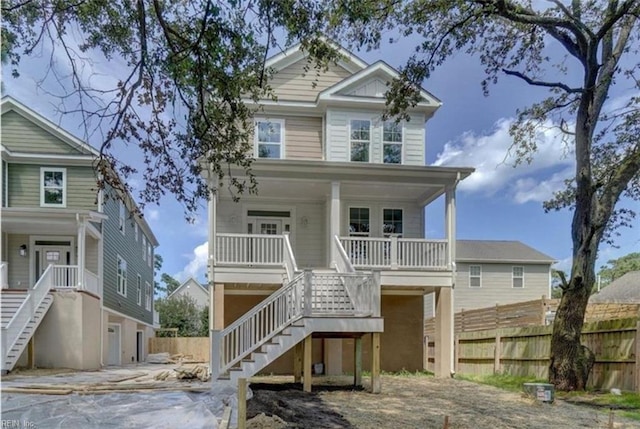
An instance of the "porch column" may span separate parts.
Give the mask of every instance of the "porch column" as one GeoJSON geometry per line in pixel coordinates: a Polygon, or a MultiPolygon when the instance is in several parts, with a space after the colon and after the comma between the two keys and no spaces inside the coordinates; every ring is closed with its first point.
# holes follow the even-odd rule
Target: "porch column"
{"type": "MultiPolygon", "coordinates": [[[[224,297],[225,285],[220,283],[216,283],[213,285],[213,289],[210,293],[213,297],[213,309],[214,307],[213,316],[214,317],[213,324],[213,329],[218,331],[224,329],[224,297]]],[[[210,308],[210,317],[211,315],[211,306],[210,308]]]]}
{"type": "Polygon", "coordinates": [[[453,289],[444,287],[436,289],[435,296],[436,311],[435,318],[435,376],[439,378],[445,378],[450,377],[454,368],[453,363],[454,353],[454,326],[453,303],[453,289]]]}
{"type": "Polygon", "coordinates": [[[311,392],[312,380],[312,336],[308,335],[304,340],[303,347],[304,347],[303,352],[303,392],[311,392]]]}
{"type": "Polygon", "coordinates": [[[77,286],[79,289],[83,289],[85,285],[84,278],[85,261],[86,243],[86,226],[83,220],[78,220],[77,233],[77,263],[78,269],[77,286]]]}
{"type": "Polygon", "coordinates": [[[209,189],[208,212],[208,250],[207,273],[207,289],[209,296],[209,324],[211,348],[210,359],[210,367],[213,373],[217,378],[217,370],[219,366],[218,358],[219,358],[219,330],[223,328],[216,328],[216,313],[215,308],[217,301],[215,294],[215,248],[216,226],[217,194],[216,189],[213,185],[212,174],[210,170],[208,183],[209,189]]]}
{"type": "Polygon", "coordinates": [[[356,337],[354,340],[354,386],[358,387],[362,385],[362,337],[356,337]]]}
{"type": "Polygon", "coordinates": [[[450,185],[446,187],[445,194],[445,227],[448,246],[447,247],[447,263],[453,272],[455,282],[455,269],[456,247],[456,213],[455,190],[455,186],[450,185]]]}
{"type": "Polygon", "coordinates": [[[340,338],[326,338],[324,341],[324,371],[326,375],[342,375],[343,371],[342,364],[342,346],[343,340],[340,338]]]}
{"type": "Polygon", "coordinates": [[[330,210],[329,223],[329,236],[330,262],[329,267],[336,267],[337,255],[337,250],[334,244],[334,237],[340,235],[340,182],[332,182],[331,185],[330,210]]]}
{"type": "Polygon", "coordinates": [[[372,332],[371,335],[371,393],[381,393],[380,367],[380,332],[372,332]]]}

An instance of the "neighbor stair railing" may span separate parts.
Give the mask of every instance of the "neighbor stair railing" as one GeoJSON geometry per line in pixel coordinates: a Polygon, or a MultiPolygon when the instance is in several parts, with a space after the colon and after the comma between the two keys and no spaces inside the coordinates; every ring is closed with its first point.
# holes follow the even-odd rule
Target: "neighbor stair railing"
{"type": "Polygon", "coordinates": [[[279,289],[267,299],[256,306],[224,330],[212,332],[212,378],[216,379],[294,322],[303,317],[344,316],[369,316],[380,317],[380,283],[375,274],[353,273],[314,273],[310,270],[306,270],[294,278],[289,284],[279,289]]]}
{"type": "Polygon", "coordinates": [[[15,345],[20,336],[34,316],[37,309],[51,289],[52,285],[54,266],[49,265],[33,288],[28,292],[24,300],[6,326],[2,327],[2,367],[4,368],[8,355],[15,345]]]}

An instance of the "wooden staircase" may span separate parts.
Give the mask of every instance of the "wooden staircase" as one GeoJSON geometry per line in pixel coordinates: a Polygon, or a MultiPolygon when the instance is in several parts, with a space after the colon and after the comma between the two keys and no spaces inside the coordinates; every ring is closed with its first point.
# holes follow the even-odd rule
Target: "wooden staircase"
{"type": "MultiPolygon", "coordinates": [[[[13,345],[7,345],[8,350],[2,350],[3,361],[2,362],[2,371],[11,371],[24,351],[29,341],[32,337],[53,302],[53,297],[51,293],[48,293],[37,307],[18,336],[13,345]]],[[[4,331],[12,320],[16,320],[15,318],[18,311],[22,306],[28,305],[27,298],[28,291],[4,291],[1,295],[1,326],[4,331]]]]}
{"type": "Polygon", "coordinates": [[[371,273],[343,273],[327,270],[317,271],[306,270],[225,329],[212,332],[212,380],[229,380],[235,383],[240,378],[248,378],[256,374],[307,337],[315,333],[332,334],[383,332],[383,321],[380,315],[380,286],[379,277],[371,273]]]}

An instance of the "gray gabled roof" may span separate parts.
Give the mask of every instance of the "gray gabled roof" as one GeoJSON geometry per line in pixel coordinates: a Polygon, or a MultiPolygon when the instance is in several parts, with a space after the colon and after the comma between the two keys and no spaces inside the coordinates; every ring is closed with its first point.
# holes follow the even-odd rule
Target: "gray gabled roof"
{"type": "Polygon", "coordinates": [[[608,302],[615,303],[640,303],[640,271],[633,271],[625,274],[612,282],[598,293],[594,295],[590,298],[589,302],[604,303],[608,302]]]}
{"type": "Polygon", "coordinates": [[[518,241],[496,240],[456,240],[456,262],[480,262],[503,263],[528,263],[551,264],[557,261],[555,259],[537,250],[518,241]]]}

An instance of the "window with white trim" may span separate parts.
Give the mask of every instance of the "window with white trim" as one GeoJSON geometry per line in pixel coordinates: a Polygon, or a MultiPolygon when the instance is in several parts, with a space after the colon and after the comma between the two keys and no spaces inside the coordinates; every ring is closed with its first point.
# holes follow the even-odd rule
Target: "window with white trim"
{"type": "Polygon", "coordinates": [[[117,259],[117,292],[121,295],[126,296],[127,292],[127,262],[122,258],[118,254],[117,259]]]}
{"type": "Polygon", "coordinates": [[[66,198],[67,194],[66,189],[66,168],[41,167],[41,188],[40,196],[41,194],[40,205],[43,207],[66,207],[66,198]]]}
{"type": "Polygon", "coordinates": [[[119,201],[119,230],[124,236],[125,234],[125,205],[123,201],[119,201]]]}
{"type": "Polygon", "coordinates": [[[512,287],[515,288],[523,288],[524,286],[524,267],[522,266],[513,266],[512,269],[512,287]]]}
{"type": "Polygon", "coordinates": [[[151,311],[152,307],[152,289],[150,283],[145,281],[145,306],[146,310],[151,311]]]}
{"type": "Polygon", "coordinates": [[[152,265],[153,258],[152,253],[153,249],[151,244],[152,243],[148,242],[147,253],[147,262],[149,267],[153,266],[152,265]]]}
{"type": "Polygon", "coordinates": [[[135,241],[138,242],[139,232],[139,228],[137,223],[138,222],[134,223],[134,233],[135,241]]]}
{"type": "Polygon", "coordinates": [[[470,265],[469,268],[469,287],[481,287],[481,285],[482,269],[480,265],[470,265]]]}
{"type": "Polygon", "coordinates": [[[137,278],[137,304],[140,305],[142,304],[142,284],[141,277],[138,273],[137,278]]]}
{"type": "Polygon", "coordinates": [[[401,123],[397,123],[394,121],[385,121],[383,125],[383,163],[398,164],[402,163],[403,133],[403,128],[401,123]]]}
{"type": "Polygon", "coordinates": [[[256,119],[255,124],[255,136],[256,158],[268,158],[279,159],[283,158],[284,150],[284,120],[280,119],[256,119]]]}
{"type": "Polygon", "coordinates": [[[353,207],[349,209],[349,236],[361,236],[368,237],[370,232],[370,213],[369,208],[363,208],[353,207]]]}
{"type": "Polygon", "coordinates": [[[371,129],[371,121],[362,119],[352,119],[350,122],[350,160],[353,162],[370,162],[371,129]]]}
{"type": "Polygon", "coordinates": [[[401,236],[403,232],[403,209],[383,209],[383,236],[387,237],[391,235],[397,235],[401,236]]]}
{"type": "Polygon", "coordinates": [[[146,237],[143,233],[142,238],[142,257],[143,261],[146,261],[147,248],[147,244],[146,237]]]}

